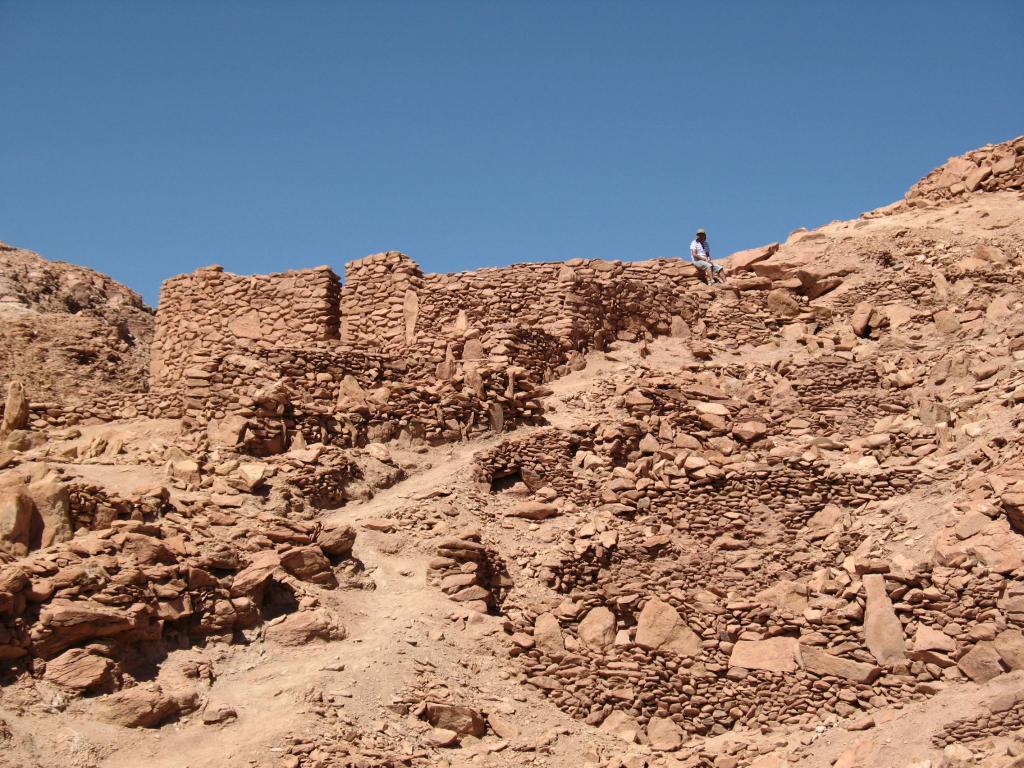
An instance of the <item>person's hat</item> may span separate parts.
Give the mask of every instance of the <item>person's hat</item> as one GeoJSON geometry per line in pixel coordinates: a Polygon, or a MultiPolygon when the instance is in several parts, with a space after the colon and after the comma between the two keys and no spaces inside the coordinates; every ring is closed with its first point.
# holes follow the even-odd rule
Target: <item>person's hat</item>
{"type": "Polygon", "coordinates": [[[701,235],[702,234],[706,235],[706,233],[704,229],[698,229],[696,232],[697,235],[701,235]]]}

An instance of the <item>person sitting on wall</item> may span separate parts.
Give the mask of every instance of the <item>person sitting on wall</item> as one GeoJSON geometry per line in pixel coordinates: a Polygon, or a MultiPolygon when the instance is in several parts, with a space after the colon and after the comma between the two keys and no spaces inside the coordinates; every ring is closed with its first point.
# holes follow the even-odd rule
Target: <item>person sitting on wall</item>
{"type": "Polygon", "coordinates": [[[703,280],[708,284],[725,282],[723,267],[712,262],[710,247],[707,241],[705,229],[698,229],[695,238],[690,245],[691,262],[697,267],[703,280]]]}

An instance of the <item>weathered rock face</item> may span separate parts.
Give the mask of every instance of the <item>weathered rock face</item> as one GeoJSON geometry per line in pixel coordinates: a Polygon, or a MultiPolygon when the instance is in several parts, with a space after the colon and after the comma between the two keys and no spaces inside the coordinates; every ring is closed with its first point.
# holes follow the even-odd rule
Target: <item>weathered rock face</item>
{"type": "Polygon", "coordinates": [[[5,392],[15,378],[25,385],[27,397],[33,405],[31,420],[43,423],[59,414],[60,421],[96,418],[110,419],[130,413],[144,413],[137,395],[146,389],[149,358],[149,346],[153,331],[153,315],[138,294],[101,273],[62,262],[49,261],[32,252],[0,243],[0,391],[5,392]]]}
{"type": "Polygon", "coordinates": [[[31,527],[32,501],[30,496],[21,488],[6,488],[0,487],[0,546],[15,555],[21,556],[27,554],[31,527]]]}
{"type": "MultiPolygon", "coordinates": [[[[128,671],[120,664],[140,647],[157,648],[169,634],[197,639],[216,637],[229,642],[235,634],[261,625],[263,607],[271,603],[277,613],[282,596],[285,614],[268,623],[265,637],[279,644],[297,646],[316,640],[336,640],[345,637],[344,627],[326,610],[298,610],[297,600],[309,589],[337,587],[334,567],[317,541],[318,527],[264,514],[259,517],[260,536],[251,521],[223,510],[210,511],[217,524],[211,528],[201,516],[149,523],[116,520],[112,528],[77,536],[69,542],[49,546],[0,569],[0,594],[8,596],[0,623],[0,660],[46,661],[44,678],[61,687],[81,693],[109,691],[121,685],[128,671]]],[[[10,504],[32,510],[33,499],[22,491],[9,494],[4,498],[21,499],[10,504]]],[[[338,540],[335,536],[326,544],[332,558],[339,560],[338,540]]],[[[158,700],[154,712],[163,713],[166,706],[158,700]]]]}
{"type": "Polygon", "coordinates": [[[30,548],[46,547],[69,540],[73,533],[73,524],[71,519],[70,492],[69,487],[51,475],[33,482],[27,486],[27,492],[33,501],[34,513],[30,535],[30,548]]]}
{"type": "Polygon", "coordinates": [[[43,678],[61,687],[80,692],[112,692],[117,686],[115,663],[110,659],[79,648],[73,648],[48,662],[43,678]]]}

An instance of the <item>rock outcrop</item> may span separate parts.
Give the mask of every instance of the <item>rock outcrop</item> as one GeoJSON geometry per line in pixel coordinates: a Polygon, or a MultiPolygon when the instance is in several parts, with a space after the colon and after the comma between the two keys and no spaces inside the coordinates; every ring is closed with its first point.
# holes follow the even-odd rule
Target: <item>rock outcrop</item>
{"type": "Polygon", "coordinates": [[[146,411],[137,395],[146,390],[154,316],[138,294],[106,276],[89,269],[62,262],[45,260],[36,253],[0,243],[0,390],[5,392],[14,379],[26,384],[32,407],[32,420],[38,424],[59,420],[63,423],[143,415],[146,411]]]}

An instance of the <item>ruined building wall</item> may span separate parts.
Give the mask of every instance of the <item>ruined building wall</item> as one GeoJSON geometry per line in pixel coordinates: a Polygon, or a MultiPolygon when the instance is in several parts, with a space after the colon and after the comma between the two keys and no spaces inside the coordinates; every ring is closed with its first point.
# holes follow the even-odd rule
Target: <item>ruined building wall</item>
{"type": "Polygon", "coordinates": [[[648,318],[659,312],[671,312],[677,308],[675,299],[695,282],[696,270],[685,261],[663,259],[640,262],[628,262],[575,259],[567,262],[518,264],[507,267],[482,269],[471,272],[431,275],[426,278],[427,295],[420,313],[420,325],[434,331],[453,326],[460,310],[466,312],[469,325],[481,328],[491,328],[510,323],[539,328],[555,336],[567,339],[580,335],[584,329],[591,332],[607,321],[625,321],[630,313],[648,318]],[[636,301],[636,307],[628,306],[631,299],[636,301]]]}
{"type": "Polygon", "coordinates": [[[523,264],[465,273],[426,275],[406,255],[390,251],[347,263],[344,287],[329,268],[248,277],[233,275],[214,267],[171,279],[162,288],[151,366],[151,414],[180,417],[189,431],[218,430],[217,424],[246,422],[252,451],[280,451],[298,431],[310,439],[344,446],[405,435],[435,442],[540,419],[541,409],[534,388],[564,372],[585,352],[615,338],[635,339],[647,333],[669,333],[674,321],[694,322],[708,296],[694,289],[697,270],[679,259],[629,263],[577,259],[569,262],[523,264]]]}
{"type": "Polygon", "coordinates": [[[422,271],[412,259],[398,252],[385,252],[348,262],[345,267],[345,283],[342,289],[341,307],[343,340],[375,347],[394,347],[413,342],[415,338],[406,336],[407,328],[415,325],[418,312],[419,297],[424,283],[422,271]]]}
{"type": "Polygon", "coordinates": [[[151,410],[155,415],[181,416],[188,370],[205,368],[220,356],[247,349],[271,349],[281,346],[303,346],[315,341],[335,340],[339,334],[339,279],[327,266],[268,275],[244,276],[224,272],[221,267],[210,267],[169,279],[162,286],[155,334],[151,350],[150,382],[151,410]]]}
{"type": "Polygon", "coordinates": [[[668,333],[672,315],[692,319],[697,301],[688,291],[696,281],[696,269],[679,259],[626,262],[576,259],[566,262],[519,264],[460,273],[423,275],[416,263],[399,252],[387,252],[348,263],[342,294],[342,339],[406,358],[411,368],[430,371],[449,356],[461,361],[466,342],[472,338],[467,359],[487,359],[498,364],[511,362],[528,366],[539,361],[530,354],[516,356],[514,347],[549,350],[544,363],[556,367],[567,352],[594,347],[594,333],[603,328],[612,331],[657,326],[658,332],[668,333]]]}

